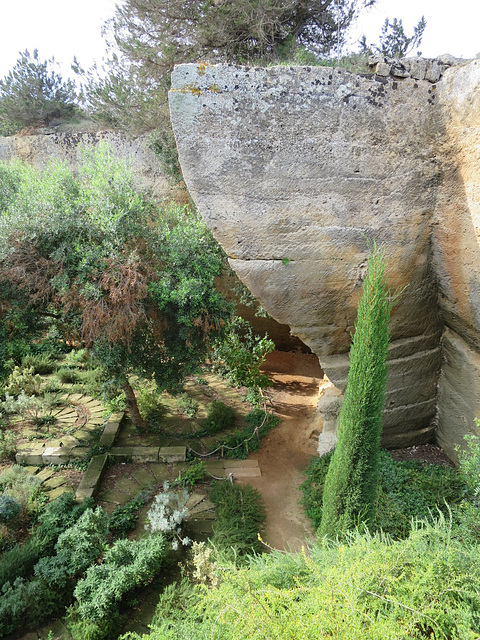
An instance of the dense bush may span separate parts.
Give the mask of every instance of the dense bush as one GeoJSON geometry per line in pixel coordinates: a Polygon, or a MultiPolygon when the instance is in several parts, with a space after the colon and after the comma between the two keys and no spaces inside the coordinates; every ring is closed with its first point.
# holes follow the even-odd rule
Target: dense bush
{"type": "Polygon", "coordinates": [[[322,638],[376,640],[397,640],[405,638],[413,640],[470,640],[480,633],[480,600],[477,595],[480,578],[480,547],[463,547],[453,537],[449,524],[441,520],[433,525],[416,526],[408,539],[392,543],[379,536],[347,534],[342,544],[322,543],[311,549],[309,554],[264,554],[252,560],[246,568],[223,567],[218,588],[195,590],[198,599],[189,608],[162,620],[157,618],[158,628],[148,636],[148,640],[231,640],[261,638],[274,638],[280,640],[315,640],[322,638]]]}
{"type": "Polygon", "coordinates": [[[29,580],[19,577],[12,582],[8,581],[3,584],[0,606],[0,634],[10,633],[20,627],[29,627],[40,622],[71,602],[74,582],[100,554],[104,547],[107,531],[108,515],[98,507],[97,510],[86,509],[76,523],[61,533],[55,545],[56,555],[49,557],[40,557],[34,568],[35,577],[29,580]]]}
{"type": "Polygon", "coordinates": [[[21,364],[23,368],[33,368],[35,374],[46,375],[51,373],[54,371],[56,364],[49,354],[27,354],[22,358],[22,362],[21,364]]]}
{"type": "Polygon", "coordinates": [[[25,578],[32,574],[35,565],[41,557],[49,555],[53,552],[54,546],[60,534],[75,523],[86,509],[92,507],[93,501],[87,500],[81,504],[76,504],[73,494],[66,493],[55,500],[47,504],[39,514],[37,520],[37,524],[31,536],[22,544],[18,544],[2,554],[0,565],[0,588],[9,580],[12,584],[18,577],[25,578]]]}
{"type": "Polygon", "coordinates": [[[266,516],[265,510],[260,493],[250,485],[234,485],[227,481],[215,483],[210,494],[211,500],[215,504],[216,512],[212,542],[215,547],[223,550],[228,553],[233,552],[237,557],[262,551],[263,548],[258,536],[263,526],[266,516]]]}
{"type": "MultiPolygon", "coordinates": [[[[439,510],[448,513],[449,506],[460,502],[466,490],[466,486],[462,478],[455,469],[435,464],[428,464],[416,461],[395,461],[389,451],[380,451],[380,486],[377,502],[377,514],[372,528],[381,529],[392,536],[403,538],[409,534],[412,524],[412,519],[423,519],[437,515],[439,510]]],[[[305,473],[307,478],[302,485],[303,501],[306,513],[312,520],[315,527],[320,525],[322,514],[322,503],[324,484],[332,454],[331,452],[321,457],[314,457],[305,473]]]]}
{"type": "Polygon", "coordinates": [[[138,541],[132,541],[125,539],[119,540],[104,553],[102,564],[89,566],[85,578],[78,581],[74,594],[77,601],[78,611],[81,617],[86,620],[94,621],[107,618],[115,609],[126,593],[140,586],[148,584],[158,572],[166,557],[168,549],[165,539],[161,534],[153,534],[145,537],[138,541]]]}
{"type": "Polygon", "coordinates": [[[260,447],[261,439],[272,429],[279,424],[280,418],[271,414],[266,413],[260,409],[253,409],[245,418],[249,426],[241,430],[237,430],[220,444],[225,446],[224,453],[225,458],[245,459],[249,453],[257,451],[260,447]]]}
{"type": "Polygon", "coordinates": [[[124,505],[119,505],[113,512],[110,517],[109,529],[116,537],[125,537],[128,532],[134,529],[139,517],[139,511],[146,503],[146,498],[141,494],[124,505]]]}
{"type": "Polygon", "coordinates": [[[233,408],[220,401],[213,401],[209,406],[204,428],[201,432],[202,435],[214,435],[222,431],[229,429],[233,426],[235,418],[235,412],[233,408]]]}
{"type": "Polygon", "coordinates": [[[0,461],[14,460],[17,451],[16,444],[17,439],[15,433],[12,431],[4,428],[0,428],[0,461]]]}

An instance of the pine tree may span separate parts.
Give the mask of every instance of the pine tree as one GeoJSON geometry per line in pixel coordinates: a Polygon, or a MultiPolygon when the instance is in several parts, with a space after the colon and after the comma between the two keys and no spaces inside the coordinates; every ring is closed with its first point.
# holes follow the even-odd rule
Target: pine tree
{"type": "Polygon", "coordinates": [[[350,364],[345,395],[338,421],[338,439],[325,482],[322,519],[319,531],[320,535],[334,537],[363,523],[368,525],[374,521],[376,497],[378,492],[380,439],[387,373],[386,361],[389,341],[389,319],[393,301],[385,281],[385,255],[373,244],[358,309],[356,327],[350,354],[350,364]]]}

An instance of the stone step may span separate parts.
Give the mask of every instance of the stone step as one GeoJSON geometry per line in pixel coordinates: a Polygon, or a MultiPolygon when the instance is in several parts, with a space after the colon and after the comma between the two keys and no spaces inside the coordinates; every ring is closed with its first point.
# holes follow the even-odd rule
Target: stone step
{"type": "Polygon", "coordinates": [[[261,477],[261,472],[259,468],[253,468],[249,467],[245,468],[235,467],[237,468],[230,468],[225,469],[226,476],[232,473],[234,478],[261,477]]]}
{"type": "Polygon", "coordinates": [[[86,497],[93,497],[106,467],[108,459],[108,455],[106,454],[93,456],[81,482],[76,492],[76,497],[77,501],[81,501],[86,497]]]}

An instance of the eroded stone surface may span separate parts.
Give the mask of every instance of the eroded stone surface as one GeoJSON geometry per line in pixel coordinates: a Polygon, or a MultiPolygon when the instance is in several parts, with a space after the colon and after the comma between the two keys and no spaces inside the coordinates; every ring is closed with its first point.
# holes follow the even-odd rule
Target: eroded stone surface
{"type": "MultiPolygon", "coordinates": [[[[348,369],[348,351],[368,252],[366,237],[385,247],[390,287],[406,288],[392,315],[388,386],[384,418],[383,444],[390,446],[417,444],[433,439],[438,406],[439,438],[452,455],[453,441],[472,428],[480,384],[475,377],[468,398],[448,391],[456,383],[457,367],[475,370],[474,358],[480,354],[480,155],[480,61],[461,62],[445,57],[431,62],[417,58],[392,64],[389,71],[380,67],[376,76],[361,76],[333,68],[280,67],[266,69],[225,66],[180,65],[173,73],[170,106],[183,172],[191,194],[210,228],[226,251],[236,273],[276,320],[285,324],[314,351],[331,382],[343,393],[348,369]],[[463,424],[458,433],[450,422],[459,414],[463,424]],[[448,357],[441,378],[442,353],[448,357]],[[442,344],[443,328],[449,329],[442,344]]],[[[334,442],[333,416],[320,414],[327,441],[334,442]]]]}

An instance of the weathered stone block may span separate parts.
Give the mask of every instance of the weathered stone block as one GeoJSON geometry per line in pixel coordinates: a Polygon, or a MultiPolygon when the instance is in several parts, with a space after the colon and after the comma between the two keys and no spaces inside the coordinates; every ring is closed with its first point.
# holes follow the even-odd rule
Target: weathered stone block
{"type": "Polygon", "coordinates": [[[159,451],[159,459],[165,462],[181,462],[186,460],[186,447],[180,446],[175,447],[161,447],[159,451]]]}

